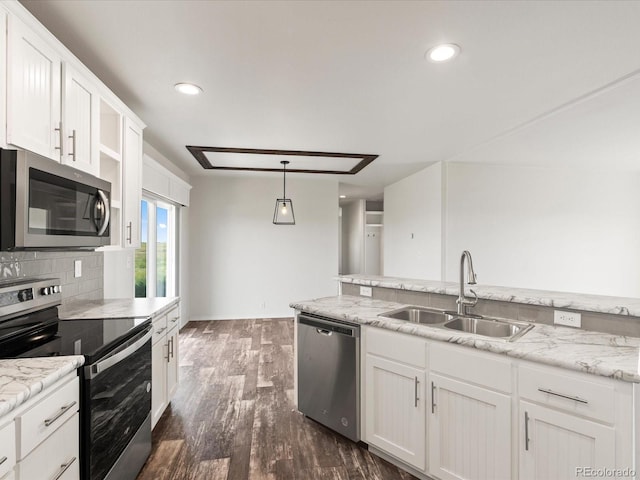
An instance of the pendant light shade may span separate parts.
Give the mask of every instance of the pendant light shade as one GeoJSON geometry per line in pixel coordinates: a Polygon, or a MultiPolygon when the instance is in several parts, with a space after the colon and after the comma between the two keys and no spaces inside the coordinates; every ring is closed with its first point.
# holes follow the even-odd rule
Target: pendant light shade
{"type": "Polygon", "coordinates": [[[292,201],[291,199],[286,198],[286,166],[290,161],[282,161],[280,162],[283,166],[283,193],[282,198],[277,198],[273,218],[273,223],[277,225],[295,225],[295,219],[292,201]]]}

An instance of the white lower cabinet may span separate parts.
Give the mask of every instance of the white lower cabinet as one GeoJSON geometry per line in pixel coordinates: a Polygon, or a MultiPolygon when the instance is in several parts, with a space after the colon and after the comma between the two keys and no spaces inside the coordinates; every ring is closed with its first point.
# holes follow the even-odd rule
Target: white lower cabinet
{"type": "Polygon", "coordinates": [[[520,429],[522,446],[520,450],[520,480],[562,480],[592,476],[587,474],[588,469],[614,469],[616,464],[615,445],[615,429],[580,417],[520,400],[520,429]]]}
{"type": "Polygon", "coordinates": [[[78,439],[79,431],[79,415],[77,412],[25,458],[18,462],[16,470],[17,480],[42,479],[72,480],[79,478],[79,443],[78,439]]]}
{"type": "Polygon", "coordinates": [[[367,442],[385,451],[420,470],[424,470],[426,458],[426,425],[424,400],[425,370],[406,365],[373,355],[367,354],[366,383],[367,407],[366,422],[367,442]]]}
{"type": "Polygon", "coordinates": [[[429,427],[429,456],[430,474],[444,480],[474,479],[499,480],[509,480],[511,476],[511,396],[436,374],[431,374],[431,415],[429,427]]]}
{"type": "Polygon", "coordinates": [[[425,393],[426,371],[426,342],[420,338],[374,328],[361,328],[365,346],[363,359],[364,375],[364,384],[361,390],[365,396],[364,432],[366,442],[420,471],[425,471],[426,463],[426,397],[425,393]]]}
{"type": "Polygon", "coordinates": [[[76,480],[80,479],[79,434],[79,381],[76,374],[72,373],[22,405],[12,412],[6,423],[0,430],[0,480],[37,480],[41,479],[76,480]]]}
{"type": "Polygon", "coordinates": [[[593,477],[606,478],[633,478],[637,470],[639,427],[634,410],[640,409],[640,389],[630,383],[512,358],[501,355],[363,325],[361,329],[362,347],[362,421],[363,439],[378,453],[384,454],[416,475],[442,480],[562,480],[593,477]]]}
{"type": "Polygon", "coordinates": [[[511,406],[512,398],[511,361],[502,357],[454,345],[435,343],[429,347],[430,387],[429,450],[429,474],[443,480],[510,480],[512,472],[511,449],[511,406]]]}
{"type": "Polygon", "coordinates": [[[177,390],[179,383],[179,350],[178,340],[180,320],[179,305],[175,305],[169,312],[156,316],[153,320],[153,327],[154,331],[152,343],[152,428],[156,425],[177,390]]]}

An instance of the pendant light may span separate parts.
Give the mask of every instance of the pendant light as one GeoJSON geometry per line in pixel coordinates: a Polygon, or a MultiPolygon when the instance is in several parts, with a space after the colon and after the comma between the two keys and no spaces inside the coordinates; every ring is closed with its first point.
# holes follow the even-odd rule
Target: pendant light
{"type": "Polygon", "coordinates": [[[283,194],[282,198],[277,198],[275,208],[273,219],[273,223],[277,225],[295,225],[295,220],[292,201],[291,199],[286,198],[286,165],[290,163],[289,161],[283,161],[279,162],[283,165],[283,194]]]}

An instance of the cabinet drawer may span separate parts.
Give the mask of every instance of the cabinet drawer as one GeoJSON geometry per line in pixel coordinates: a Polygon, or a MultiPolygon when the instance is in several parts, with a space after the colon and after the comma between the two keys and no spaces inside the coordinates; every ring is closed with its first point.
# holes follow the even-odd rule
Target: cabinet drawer
{"type": "Polygon", "coordinates": [[[17,480],[49,479],[68,480],[79,480],[79,416],[77,412],[69,419],[54,433],[25,458],[19,462],[16,470],[17,474],[17,480]]]}
{"type": "MultiPolygon", "coordinates": [[[[18,434],[17,451],[17,458],[21,459],[28,455],[33,449],[56,431],[62,425],[79,410],[79,381],[77,376],[57,390],[48,395],[30,409],[15,419],[18,434]]],[[[47,478],[45,477],[29,477],[33,478],[47,478]]]]}
{"type": "Polygon", "coordinates": [[[615,388],[611,382],[601,381],[595,377],[590,379],[578,374],[551,368],[520,366],[519,371],[519,389],[521,397],[541,404],[546,405],[613,424],[615,420],[615,388]]]}
{"type": "Polygon", "coordinates": [[[512,392],[511,371],[511,361],[496,354],[487,353],[463,347],[437,343],[433,343],[430,347],[429,364],[432,371],[479,385],[498,391],[508,393],[512,392]]]}
{"type": "Polygon", "coordinates": [[[167,321],[167,315],[163,314],[153,319],[153,333],[152,344],[154,344],[161,340],[162,340],[166,337],[167,331],[169,327],[167,321]]]}
{"type": "Polygon", "coordinates": [[[176,306],[170,310],[166,315],[167,319],[167,325],[169,330],[170,330],[176,326],[180,326],[180,311],[179,306],[176,306]]]}
{"type": "Polygon", "coordinates": [[[14,422],[12,421],[1,429],[0,430],[0,478],[12,470],[16,462],[15,447],[15,431],[14,422]]]}
{"type": "Polygon", "coordinates": [[[391,331],[370,327],[366,329],[366,352],[388,358],[410,365],[422,368],[426,368],[426,341],[422,338],[391,331]]]}

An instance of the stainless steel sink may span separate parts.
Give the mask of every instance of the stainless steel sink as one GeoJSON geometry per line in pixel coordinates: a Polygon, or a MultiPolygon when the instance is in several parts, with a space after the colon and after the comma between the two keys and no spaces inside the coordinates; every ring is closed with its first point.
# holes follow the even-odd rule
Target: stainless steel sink
{"type": "Polygon", "coordinates": [[[432,325],[437,324],[443,324],[447,321],[452,319],[453,317],[445,312],[440,310],[421,307],[405,307],[378,315],[384,317],[402,320],[414,323],[428,324],[432,325]]]}
{"type": "Polygon", "coordinates": [[[528,323],[495,319],[483,318],[458,317],[444,324],[445,328],[466,332],[489,337],[500,338],[506,338],[513,340],[522,335],[532,328],[532,325],[528,323]]]}
{"type": "Polygon", "coordinates": [[[380,314],[378,316],[416,323],[423,324],[438,328],[453,330],[512,341],[520,337],[533,328],[532,324],[512,320],[489,317],[482,317],[478,315],[460,315],[455,312],[415,306],[408,306],[380,314]]]}

